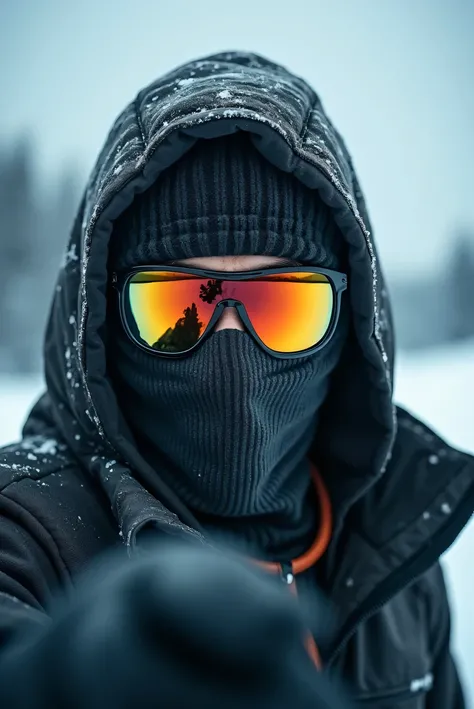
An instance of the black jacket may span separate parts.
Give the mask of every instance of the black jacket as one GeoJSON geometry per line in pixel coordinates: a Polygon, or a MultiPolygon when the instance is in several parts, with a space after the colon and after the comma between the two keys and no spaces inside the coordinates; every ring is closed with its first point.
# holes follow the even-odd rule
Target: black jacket
{"type": "Polygon", "coordinates": [[[316,190],[331,207],[348,244],[350,297],[353,315],[351,336],[335,376],[311,455],[315,457],[331,495],[336,524],[321,576],[324,589],[338,610],[332,636],[320,646],[326,672],[344,676],[353,685],[353,696],[365,706],[442,709],[460,709],[465,706],[449,648],[450,616],[439,559],[468,522],[474,507],[474,460],[449,446],[426,426],[392,403],[394,348],[390,307],[364,200],[345,144],[327,117],[315,92],[302,80],[260,56],[243,53],[224,53],[185,65],[145,88],[115,121],[87,185],[57,284],[45,340],[46,393],[30,413],[21,441],[0,451],[0,639],[6,648],[20,625],[44,623],[56,588],[73,589],[77,575],[101,550],[121,544],[134,556],[145,529],[205,541],[196,520],[141,457],[129,437],[106,372],[105,318],[107,305],[114,306],[107,279],[108,242],[113,220],[131,203],[134,194],[150,186],[159,173],[185,153],[197,140],[248,130],[257,149],[276,166],[291,173],[316,190]]]}

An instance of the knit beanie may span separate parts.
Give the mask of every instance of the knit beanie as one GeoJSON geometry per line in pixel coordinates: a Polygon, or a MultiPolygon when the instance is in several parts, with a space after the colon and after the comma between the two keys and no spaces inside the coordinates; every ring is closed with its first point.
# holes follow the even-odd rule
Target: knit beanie
{"type": "Polygon", "coordinates": [[[164,172],[151,188],[137,196],[131,207],[117,220],[111,245],[111,265],[116,270],[126,270],[137,265],[159,264],[182,259],[226,255],[266,255],[281,257],[329,268],[337,268],[342,252],[342,238],[328,206],[318,199],[317,194],[292,175],[276,168],[256,150],[245,132],[215,139],[198,141],[188,153],[164,172]]]}

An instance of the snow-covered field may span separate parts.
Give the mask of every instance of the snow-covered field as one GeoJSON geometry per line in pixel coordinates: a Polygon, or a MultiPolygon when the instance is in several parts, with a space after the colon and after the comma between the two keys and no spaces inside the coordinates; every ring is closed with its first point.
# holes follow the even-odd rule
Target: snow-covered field
{"type": "MultiPolygon", "coordinates": [[[[438,432],[451,443],[474,453],[474,341],[463,345],[451,346],[420,354],[402,354],[397,362],[396,400],[427,421],[438,432]]],[[[446,554],[443,560],[450,590],[454,617],[453,638],[454,650],[463,674],[463,680],[471,698],[469,706],[474,705],[474,604],[472,600],[474,585],[474,526],[471,522],[456,543],[446,554]]],[[[40,393],[42,384],[40,379],[20,380],[4,378],[0,383],[0,445],[18,438],[21,424],[31,402],[40,393]]]]}

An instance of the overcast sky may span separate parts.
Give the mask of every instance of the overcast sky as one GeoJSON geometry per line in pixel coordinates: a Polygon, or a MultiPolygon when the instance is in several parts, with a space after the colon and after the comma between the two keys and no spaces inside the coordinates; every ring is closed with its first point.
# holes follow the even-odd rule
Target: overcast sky
{"type": "Polygon", "coordinates": [[[180,63],[211,52],[232,49],[254,50],[288,66],[311,82],[320,95],[329,114],[344,135],[361,176],[386,269],[393,273],[426,271],[439,265],[449,252],[449,236],[457,225],[474,228],[474,0],[309,0],[305,2],[246,0],[225,4],[218,0],[41,0],[0,0],[0,144],[21,131],[32,129],[37,139],[40,174],[49,179],[64,161],[75,161],[84,172],[89,170],[115,116],[143,85],[180,63]]]}

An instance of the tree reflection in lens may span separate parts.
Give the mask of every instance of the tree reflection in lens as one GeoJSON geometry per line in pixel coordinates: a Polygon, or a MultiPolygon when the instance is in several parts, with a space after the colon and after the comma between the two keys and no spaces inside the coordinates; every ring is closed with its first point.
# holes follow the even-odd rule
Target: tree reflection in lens
{"type": "MultiPolygon", "coordinates": [[[[194,303],[183,311],[183,317],[176,322],[174,327],[169,327],[157,340],[152,346],[155,350],[164,351],[177,352],[184,351],[191,348],[198,340],[202,332],[203,324],[199,319],[199,315],[196,304],[194,303]]],[[[204,303],[212,304],[218,296],[222,295],[222,280],[212,279],[207,281],[207,285],[201,285],[199,297],[204,303]]]]}
{"type": "Polygon", "coordinates": [[[200,320],[196,304],[193,303],[182,312],[184,316],[178,320],[173,328],[169,327],[152,346],[154,349],[162,351],[181,352],[191,348],[196,343],[200,336],[203,324],[200,320]]]}
{"type": "Polygon", "coordinates": [[[215,299],[218,295],[222,295],[222,280],[215,279],[208,281],[207,286],[203,285],[200,286],[200,294],[199,296],[202,301],[211,304],[215,299]]]}

